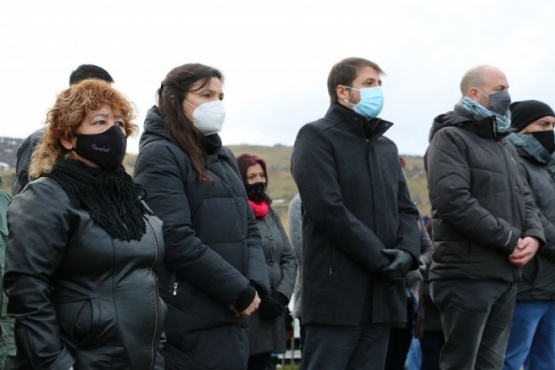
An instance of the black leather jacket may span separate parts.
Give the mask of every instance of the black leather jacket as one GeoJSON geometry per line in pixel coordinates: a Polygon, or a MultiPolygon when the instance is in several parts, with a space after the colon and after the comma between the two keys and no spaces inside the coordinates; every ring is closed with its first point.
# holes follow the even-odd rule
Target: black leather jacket
{"type": "Polygon", "coordinates": [[[163,358],[157,356],[166,308],[158,293],[157,270],[163,259],[163,242],[161,221],[150,214],[147,219],[147,231],[140,241],[124,241],[112,238],[92,220],[88,212],[73,207],[64,191],[55,180],[44,177],[29,184],[27,188],[14,198],[8,210],[9,233],[6,258],[5,291],[9,298],[8,313],[16,317],[15,338],[17,346],[16,369],[53,369],[67,370],[73,365],[75,369],[138,369],[142,370],[163,369],[163,358]]]}

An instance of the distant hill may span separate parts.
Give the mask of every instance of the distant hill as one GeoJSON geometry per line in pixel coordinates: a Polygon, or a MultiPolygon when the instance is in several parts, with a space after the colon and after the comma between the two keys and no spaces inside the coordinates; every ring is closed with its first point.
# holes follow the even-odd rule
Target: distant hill
{"type": "MultiPolygon", "coordinates": [[[[290,162],[292,147],[283,145],[265,146],[245,145],[229,145],[228,148],[237,156],[244,153],[248,153],[258,155],[266,161],[268,169],[269,187],[269,194],[274,200],[273,206],[278,209],[285,223],[288,204],[298,191],[290,173],[290,162]]],[[[406,173],[412,198],[423,215],[430,215],[430,206],[428,197],[426,177],[424,167],[423,158],[418,156],[404,156],[407,163],[406,173]]],[[[0,162],[4,162],[15,167],[15,153],[22,139],[6,138],[0,138],[0,162]]],[[[13,168],[0,171],[4,179],[3,188],[9,192],[11,188],[13,168]]],[[[128,171],[132,174],[137,154],[128,154],[125,159],[124,164],[128,171]]]]}
{"type": "MultiPolygon", "coordinates": [[[[297,192],[297,188],[290,173],[290,161],[293,147],[282,145],[268,146],[244,145],[229,145],[228,148],[237,156],[244,153],[254,154],[264,159],[267,164],[269,183],[269,194],[274,201],[273,206],[279,210],[283,219],[286,219],[287,206],[297,192]]],[[[404,156],[406,160],[406,172],[412,199],[417,205],[420,211],[424,215],[430,215],[430,205],[427,190],[427,183],[424,165],[423,158],[419,156],[404,156]]],[[[128,155],[125,162],[127,168],[133,168],[136,159],[136,155],[128,155]]]]}

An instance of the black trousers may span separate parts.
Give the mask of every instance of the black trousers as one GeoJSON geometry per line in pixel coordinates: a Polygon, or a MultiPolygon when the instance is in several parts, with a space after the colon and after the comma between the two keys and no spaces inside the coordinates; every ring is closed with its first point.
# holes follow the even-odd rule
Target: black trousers
{"type": "Polygon", "coordinates": [[[407,322],[405,327],[396,327],[391,329],[384,370],[404,370],[408,352],[414,335],[418,305],[416,299],[412,295],[407,298],[407,322]]]}
{"type": "Polygon", "coordinates": [[[386,355],[390,328],[389,324],[371,324],[363,326],[347,326],[303,324],[306,329],[301,370],[370,370],[383,369],[386,355]]]}
{"type": "Polygon", "coordinates": [[[516,296],[516,284],[507,282],[460,279],[435,280],[430,283],[431,296],[439,312],[445,336],[445,342],[440,354],[440,370],[458,370],[462,369],[489,370],[502,368],[510,331],[516,296]]]}
{"type": "Polygon", "coordinates": [[[440,370],[439,363],[440,353],[443,346],[445,342],[444,335],[442,331],[428,331],[424,330],[422,338],[420,340],[422,359],[421,370],[440,370]]]}

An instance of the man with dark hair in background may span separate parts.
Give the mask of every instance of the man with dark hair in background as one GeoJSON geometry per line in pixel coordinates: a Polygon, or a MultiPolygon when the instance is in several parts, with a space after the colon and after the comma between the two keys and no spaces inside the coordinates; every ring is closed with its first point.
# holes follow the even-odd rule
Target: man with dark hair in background
{"type": "MultiPolygon", "coordinates": [[[[35,131],[24,140],[18,149],[16,155],[17,155],[15,175],[15,179],[12,186],[12,193],[14,196],[22,190],[29,181],[28,175],[28,170],[31,160],[32,154],[37,144],[41,142],[44,131],[44,127],[35,131]]],[[[82,64],[71,73],[69,79],[69,84],[72,85],[87,79],[91,78],[103,80],[112,84],[114,81],[110,74],[104,69],[98,66],[90,64],[82,64]]]]}

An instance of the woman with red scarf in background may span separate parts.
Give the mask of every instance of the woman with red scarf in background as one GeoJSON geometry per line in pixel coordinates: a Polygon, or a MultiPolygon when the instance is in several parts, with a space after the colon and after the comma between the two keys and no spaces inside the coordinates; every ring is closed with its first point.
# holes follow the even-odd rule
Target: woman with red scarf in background
{"type": "Polygon", "coordinates": [[[258,311],[249,317],[249,327],[248,332],[250,351],[248,370],[264,370],[272,353],[284,353],[286,349],[285,328],[285,317],[288,313],[286,307],[292,294],[295,282],[297,267],[295,257],[287,235],[282,225],[278,212],[271,207],[271,199],[266,192],[268,184],[268,180],[265,161],[255,155],[243,154],[236,158],[247,193],[249,205],[253,211],[262,238],[262,242],[271,289],[267,296],[261,297],[261,301],[258,311]]]}

